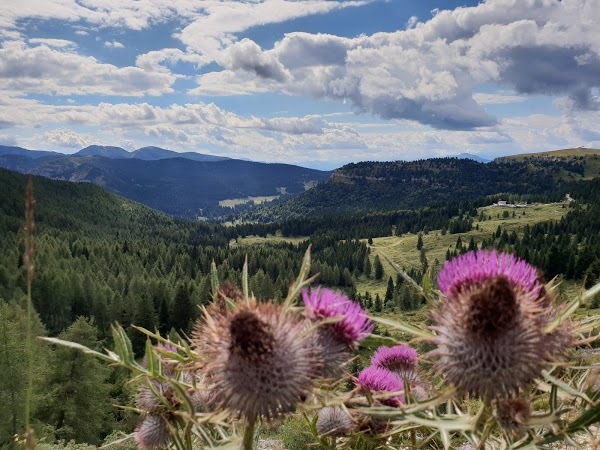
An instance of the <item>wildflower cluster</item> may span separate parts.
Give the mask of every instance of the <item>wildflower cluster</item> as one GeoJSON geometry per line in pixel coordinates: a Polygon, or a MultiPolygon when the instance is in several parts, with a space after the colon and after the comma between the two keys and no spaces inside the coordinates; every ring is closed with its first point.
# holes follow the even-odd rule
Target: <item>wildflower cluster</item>
{"type": "Polygon", "coordinates": [[[115,329],[115,351],[101,357],[136,370],[142,381],[134,404],[142,417],[133,435],[140,450],[153,450],[170,446],[180,449],[226,444],[254,449],[256,423],[302,411],[316,443],[326,448],[401,448],[423,446],[446,447],[468,443],[479,448],[505,448],[543,445],[562,440],[573,442],[578,432],[588,430],[600,415],[599,365],[568,365],[578,346],[592,343],[600,326],[598,316],[579,322],[571,318],[578,305],[600,291],[596,286],[569,303],[558,306],[552,284],[545,284],[536,268],[512,255],[488,250],[463,254],[443,266],[437,280],[439,291],[421,289],[430,306],[427,324],[406,324],[399,320],[368,316],[361,306],[342,293],[318,286],[310,288],[308,251],[300,275],[284,302],[258,301],[248,292],[246,270],[242,290],[231,283],[214,284],[214,301],[195,324],[192,337],[174,344],[147,330],[145,334],[165,344],[148,348],[146,365],[138,366],[132,359],[125,334],[115,329]],[[414,347],[390,337],[382,347],[383,338],[373,334],[375,320],[390,329],[416,336],[414,347]],[[358,361],[363,370],[350,371],[349,361],[358,361]],[[369,352],[370,362],[365,364],[365,352],[369,352]]]}

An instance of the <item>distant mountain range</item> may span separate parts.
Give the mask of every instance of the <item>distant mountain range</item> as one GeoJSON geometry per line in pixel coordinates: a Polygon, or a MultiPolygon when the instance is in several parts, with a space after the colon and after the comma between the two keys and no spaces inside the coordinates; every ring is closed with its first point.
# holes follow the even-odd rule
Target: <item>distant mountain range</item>
{"type": "Polygon", "coordinates": [[[198,161],[210,162],[228,160],[232,158],[204,154],[193,152],[176,152],[174,151],[152,146],[143,147],[130,152],[120,147],[111,146],[91,145],[71,155],[66,155],[62,153],[49,151],[30,150],[19,147],[3,146],[0,145],[0,155],[15,155],[24,156],[35,159],[48,156],[62,157],[67,156],[99,156],[114,159],[128,159],[157,160],[175,158],[183,158],[198,161]]]}
{"type": "MultiPolygon", "coordinates": [[[[130,152],[119,147],[89,146],[72,155],[12,147],[0,146],[0,167],[61,180],[95,183],[112,192],[170,214],[189,218],[224,216],[235,211],[219,207],[219,201],[232,200],[223,204],[237,204],[263,197],[278,198],[273,203],[261,206],[257,211],[248,213],[245,217],[254,220],[284,220],[289,217],[350,214],[424,207],[438,203],[471,200],[499,193],[536,196],[558,195],[569,182],[600,176],[600,151],[589,149],[574,149],[498,158],[491,162],[466,152],[452,157],[404,162],[365,162],[348,164],[332,172],[284,164],[272,164],[233,159],[190,152],[180,153],[156,147],[146,147],[130,152]]],[[[236,215],[250,206],[237,206],[236,215]]]]}
{"type": "Polygon", "coordinates": [[[30,173],[60,180],[95,183],[112,192],[170,214],[192,218],[223,213],[218,204],[223,200],[267,196],[271,197],[283,195],[287,198],[303,192],[309,187],[324,181],[330,176],[331,172],[321,171],[285,164],[271,164],[225,158],[195,153],[179,153],[155,147],[145,147],[130,153],[119,147],[90,146],[72,155],[66,155],[54,152],[32,151],[17,147],[0,146],[0,167],[24,173],[30,173]]]}
{"type": "Polygon", "coordinates": [[[460,154],[453,156],[452,157],[460,159],[468,159],[482,163],[488,163],[492,161],[491,159],[484,158],[480,156],[469,153],[460,153],[460,154]]]}

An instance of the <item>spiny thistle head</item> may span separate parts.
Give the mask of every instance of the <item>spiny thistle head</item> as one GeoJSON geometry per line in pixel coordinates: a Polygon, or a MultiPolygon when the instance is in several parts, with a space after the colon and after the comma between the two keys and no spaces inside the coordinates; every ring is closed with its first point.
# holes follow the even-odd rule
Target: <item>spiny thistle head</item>
{"type": "Polygon", "coordinates": [[[544,365],[557,361],[562,357],[570,342],[570,337],[564,325],[548,332],[547,327],[554,316],[553,299],[540,282],[535,268],[511,255],[498,253],[494,251],[479,251],[465,254],[449,262],[442,268],[438,282],[440,288],[446,295],[441,300],[439,308],[433,313],[432,319],[436,336],[432,341],[439,347],[431,354],[438,357],[436,367],[461,392],[488,398],[508,398],[516,395],[521,387],[528,385],[539,376],[544,365]]]}
{"type": "Polygon", "coordinates": [[[343,436],[353,429],[354,425],[352,418],[349,415],[343,408],[337,407],[325,407],[319,411],[316,424],[317,431],[322,435],[337,437],[343,436]]]}
{"type": "Polygon", "coordinates": [[[319,377],[324,378],[338,378],[343,375],[343,369],[352,356],[350,349],[346,343],[340,340],[334,329],[330,325],[320,326],[311,333],[312,339],[312,346],[320,356],[321,365],[319,372],[319,377]]]}
{"type": "Polygon", "coordinates": [[[380,346],[371,358],[371,363],[373,366],[387,369],[406,379],[410,379],[415,378],[417,366],[417,354],[416,350],[409,346],[404,344],[392,347],[380,346]]]}
{"type": "Polygon", "coordinates": [[[250,420],[263,416],[268,418],[294,410],[309,394],[321,364],[317,354],[311,347],[311,334],[304,333],[305,325],[293,311],[285,306],[268,303],[260,303],[252,300],[247,304],[237,304],[232,308],[225,311],[216,306],[206,312],[204,317],[196,324],[193,340],[194,347],[204,360],[201,369],[212,396],[212,401],[217,407],[226,409],[250,420]]]}
{"type": "Polygon", "coordinates": [[[156,450],[166,448],[170,441],[170,435],[166,419],[158,415],[148,415],[138,424],[134,432],[134,438],[138,448],[141,450],[156,450]]]}
{"type": "Polygon", "coordinates": [[[374,330],[374,324],[369,320],[367,312],[358,303],[351,300],[342,293],[338,292],[322,287],[318,287],[309,293],[304,289],[302,295],[306,310],[307,317],[312,320],[315,321],[336,317],[340,317],[339,321],[331,325],[338,339],[349,347],[354,348],[374,330]]]}
{"type": "Polygon", "coordinates": [[[137,408],[146,413],[154,414],[166,411],[171,407],[176,406],[179,402],[170,383],[156,380],[149,380],[148,385],[141,386],[138,391],[136,396],[135,403],[137,408]]]}
{"type": "Polygon", "coordinates": [[[531,411],[529,402],[523,399],[517,398],[499,399],[496,406],[496,416],[499,424],[504,430],[511,434],[518,434],[522,432],[530,417],[531,411]]]}
{"type": "MultiPolygon", "coordinates": [[[[402,380],[389,370],[378,367],[371,366],[362,370],[359,374],[357,383],[360,388],[376,394],[381,393],[391,393],[403,391],[404,388],[402,380]]],[[[397,395],[391,397],[379,400],[382,404],[390,406],[398,406],[404,402],[404,395],[397,395]]]]}
{"type": "Polygon", "coordinates": [[[224,308],[227,306],[228,301],[238,302],[244,300],[244,295],[242,291],[235,284],[230,281],[225,281],[219,285],[216,295],[216,303],[220,306],[224,308]]]}

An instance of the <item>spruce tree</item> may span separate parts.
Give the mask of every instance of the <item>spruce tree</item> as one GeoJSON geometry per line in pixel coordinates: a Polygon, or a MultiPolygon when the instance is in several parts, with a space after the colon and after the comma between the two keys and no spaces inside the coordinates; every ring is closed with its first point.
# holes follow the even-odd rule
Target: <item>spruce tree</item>
{"type": "Polygon", "coordinates": [[[423,241],[421,233],[419,233],[417,243],[417,250],[421,250],[423,247],[423,241]]]}
{"type": "MultiPolygon", "coordinates": [[[[65,347],[58,347],[53,350],[49,367],[48,396],[43,420],[53,426],[56,439],[72,440],[96,445],[101,443],[104,434],[112,429],[110,387],[106,382],[110,371],[102,362],[78,350],[65,347]]],[[[88,319],[80,317],[65,331],[59,335],[60,339],[79,343],[93,349],[101,350],[94,324],[88,319]]]]}
{"type": "Polygon", "coordinates": [[[197,307],[192,300],[192,298],[189,285],[185,282],[179,282],[176,288],[176,292],[171,311],[171,323],[175,330],[187,333],[190,329],[191,324],[197,316],[197,307]]]}
{"type": "Polygon", "coordinates": [[[394,283],[392,278],[391,275],[388,279],[388,281],[387,288],[385,296],[385,303],[387,304],[393,299],[394,291],[394,283]]]}
{"type": "Polygon", "coordinates": [[[375,278],[379,280],[383,278],[384,273],[384,269],[382,264],[378,255],[376,255],[374,261],[374,270],[375,278]]]}

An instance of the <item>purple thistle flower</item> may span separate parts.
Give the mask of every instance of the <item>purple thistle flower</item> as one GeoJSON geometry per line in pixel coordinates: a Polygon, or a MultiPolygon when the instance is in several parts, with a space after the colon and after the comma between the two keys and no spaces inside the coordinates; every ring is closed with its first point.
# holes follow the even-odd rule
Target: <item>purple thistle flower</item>
{"type": "MultiPolygon", "coordinates": [[[[362,388],[377,393],[390,393],[402,391],[405,389],[404,388],[402,380],[389,370],[378,367],[371,366],[362,370],[358,376],[358,385],[362,388]]],[[[386,399],[381,399],[380,402],[385,405],[392,406],[398,406],[404,402],[404,395],[397,395],[386,399]]]]}
{"type": "Polygon", "coordinates": [[[437,356],[436,369],[463,393],[469,393],[489,399],[516,396],[521,388],[533,382],[540,374],[544,366],[560,359],[571,343],[571,337],[565,324],[552,331],[545,331],[555,314],[552,294],[545,289],[534,267],[512,255],[490,251],[469,252],[445,264],[438,278],[438,285],[447,298],[442,300],[432,317],[433,328],[437,336],[431,340],[438,346],[431,356],[437,356]]]}
{"type": "Polygon", "coordinates": [[[354,348],[373,331],[374,325],[370,320],[367,313],[358,303],[351,300],[344,294],[326,288],[318,287],[309,293],[304,289],[302,295],[308,318],[314,321],[336,317],[342,318],[332,325],[334,331],[338,338],[350,347],[354,348]]]}
{"type": "Polygon", "coordinates": [[[257,304],[253,299],[249,304],[239,303],[226,311],[214,304],[196,324],[193,337],[193,346],[203,357],[204,365],[201,369],[211,394],[209,406],[226,409],[248,420],[254,420],[259,417],[269,418],[295,410],[297,405],[303,402],[311,392],[313,383],[322,365],[319,356],[313,348],[312,336],[305,333],[305,323],[293,311],[281,305],[270,303],[257,304]]]}
{"type": "Polygon", "coordinates": [[[454,297],[463,287],[482,283],[487,280],[499,277],[505,277],[515,289],[530,293],[536,297],[540,294],[542,287],[538,275],[537,269],[526,262],[509,253],[499,253],[495,251],[478,250],[469,252],[459,256],[445,263],[440,272],[437,280],[439,288],[447,297],[454,297]]]}
{"type": "Polygon", "coordinates": [[[170,437],[166,419],[157,415],[148,415],[138,424],[134,432],[134,438],[139,450],[155,450],[165,448],[167,447],[170,441],[170,437]]]}
{"type": "Polygon", "coordinates": [[[379,347],[372,357],[371,360],[371,364],[376,367],[381,367],[397,374],[402,378],[411,379],[415,377],[417,365],[417,351],[408,345],[397,345],[399,346],[389,347],[383,346],[379,347]]]}

